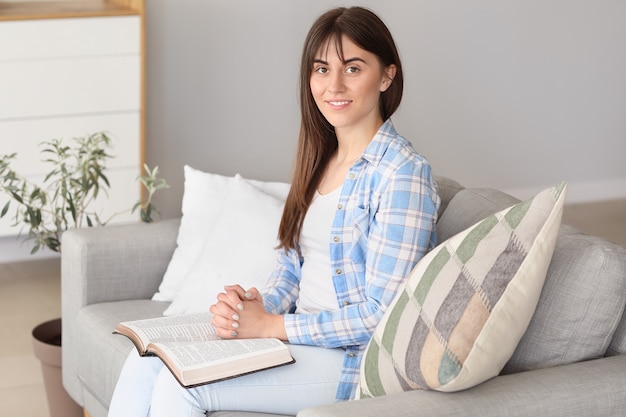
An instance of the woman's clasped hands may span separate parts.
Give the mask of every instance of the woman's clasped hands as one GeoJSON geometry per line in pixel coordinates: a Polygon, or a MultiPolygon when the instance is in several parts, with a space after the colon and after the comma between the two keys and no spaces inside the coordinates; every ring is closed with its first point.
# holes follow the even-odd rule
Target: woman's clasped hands
{"type": "Polygon", "coordinates": [[[210,306],[209,311],[214,315],[212,322],[216,329],[216,334],[224,339],[274,337],[283,340],[287,340],[284,324],[283,316],[271,314],[265,310],[262,296],[258,290],[253,287],[247,290],[239,285],[224,286],[224,292],[218,294],[216,303],[210,306]]]}

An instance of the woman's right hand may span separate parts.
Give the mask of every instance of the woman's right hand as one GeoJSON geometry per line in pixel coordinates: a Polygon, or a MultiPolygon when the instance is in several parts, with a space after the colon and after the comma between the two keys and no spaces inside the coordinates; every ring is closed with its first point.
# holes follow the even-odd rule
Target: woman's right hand
{"type": "Polygon", "coordinates": [[[214,315],[212,322],[216,329],[217,335],[225,339],[241,337],[245,338],[268,337],[274,337],[287,341],[284,325],[284,321],[282,315],[274,315],[267,312],[264,307],[263,298],[259,291],[253,287],[246,291],[239,285],[225,287],[225,292],[218,294],[218,301],[209,308],[214,315]]]}
{"type": "Polygon", "coordinates": [[[217,335],[223,338],[233,338],[237,336],[237,330],[239,326],[239,312],[243,310],[243,301],[247,292],[239,285],[224,286],[224,292],[218,294],[216,303],[210,306],[209,310],[214,316],[211,323],[216,327],[217,335]]]}

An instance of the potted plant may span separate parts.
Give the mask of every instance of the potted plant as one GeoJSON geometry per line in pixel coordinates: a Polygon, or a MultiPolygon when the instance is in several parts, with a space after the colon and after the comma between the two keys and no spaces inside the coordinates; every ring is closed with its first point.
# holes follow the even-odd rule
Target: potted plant
{"type": "MultiPolygon", "coordinates": [[[[92,202],[111,188],[106,173],[106,161],[114,157],[108,153],[112,141],[106,133],[100,132],[75,139],[69,144],[59,138],[42,143],[43,162],[52,167],[41,184],[35,184],[17,173],[11,168],[11,163],[17,158],[16,154],[0,156],[0,193],[9,198],[0,208],[0,218],[7,216],[13,207],[12,221],[14,226],[21,226],[21,234],[26,230],[26,240],[33,240],[32,254],[44,248],[57,252],[62,252],[61,237],[63,232],[71,228],[104,226],[116,216],[123,213],[116,213],[103,220],[100,214],[91,208],[92,202]]],[[[39,324],[33,331],[33,351],[41,363],[51,417],[83,417],[82,408],[71,399],[62,386],[61,365],[61,318],[39,324]]],[[[144,164],[145,173],[137,178],[143,188],[142,199],[127,211],[138,212],[140,219],[145,222],[152,222],[154,213],[158,213],[152,203],[152,198],[157,191],[169,187],[165,180],[158,178],[158,166],[151,170],[144,164]]]]}
{"type": "MultiPolygon", "coordinates": [[[[13,226],[22,226],[28,230],[26,238],[35,241],[31,253],[34,253],[45,247],[56,252],[61,252],[61,234],[69,228],[86,226],[90,227],[106,225],[111,219],[122,213],[117,213],[104,220],[96,211],[90,209],[90,204],[102,193],[106,194],[110,186],[106,173],[106,160],[113,158],[108,152],[112,141],[106,133],[101,132],[82,137],[74,138],[72,146],[59,139],[42,142],[42,152],[46,157],[43,161],[53,167],[47,174],[41,186],[26,179],[11,169],[11,162],[18,156],[15,154],[0,156],[0,191],[9,198],[0,211],[0,218],[5,217],[8,213],[12,204],[17,205],[13,218],[13,226]]],[[[152,222],[155,209],[151,201],[155,192],[168,186],[166,182],[158,177],[158,166],[151,171],[148,166],[144,164],[145,174],[137,178],[145,188],[144,199],[128,210],[134,212],[139,209],[141,221],[152,222]]]]}

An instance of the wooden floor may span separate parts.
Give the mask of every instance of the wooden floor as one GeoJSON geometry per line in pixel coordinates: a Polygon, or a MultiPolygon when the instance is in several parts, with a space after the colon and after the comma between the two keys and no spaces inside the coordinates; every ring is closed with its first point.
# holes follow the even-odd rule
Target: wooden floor
{"type": "Polygon", "coordinates": [[[0,264],[0,370],[0,416],[13,417],[45,417],[49,416],[39,363],[32,354],[31,330],[39,323],[61,316],[60,289],[60,263],[59,258],[26,262],[0,264]]]}
{"type": "MultiPolygon", "coordinates": [[[[39,364],[32,354],[30,331],[38,324],[61,315],[60,295],[60,262],[58,258],[24,262],[0,264],[0,345],[0,416],[13,417],[49,417],[39,364]]],[[[604,237],[626,247],[626,200],[580,205],[565,207],[564,222],[575,226],[584,232],[604,237]]]]}

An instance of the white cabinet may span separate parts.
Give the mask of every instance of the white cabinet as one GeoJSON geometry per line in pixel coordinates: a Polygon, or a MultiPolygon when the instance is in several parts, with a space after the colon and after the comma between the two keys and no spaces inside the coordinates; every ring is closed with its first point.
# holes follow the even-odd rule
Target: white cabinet
{"type": "MultiPolygon", "coordinates": [[[[72,17],[54,10],[43,18],[16,17],[12,19],[3,14],[4,3],[0,1],[0,154],[19,153],[14,170],[36,181],[41,179],[50,170],[41,160],[39,143],[56,138],[69,139],[105,130],[113,140],[112,154],[116,156],[107,163],[107,175],[112,185],[107,197],[104,193],[94,205],[105,219],[111,214],[129,210],[140,197],[140,187],[136,179],[142,166],[143,104],[142,79],[142,12],[113,5],[119,12],[112,11],[109,3],[101,10],[89,8],[89,12],[72,17]]],[[[11,227],[11,220],[6,217],[0,220],[0,236],[16,235],[18,230],[11,227]]],[[[129,221],[138,218],[129,213],[116,217],[114,221],[129,221]]],[[[43,3],[32,3],[33,11],[43,3]]],[[[7,198],[0,196],[0,208],[7,198]]],[[[100,2],[74,2],[93,5],[100,2]]]]}

